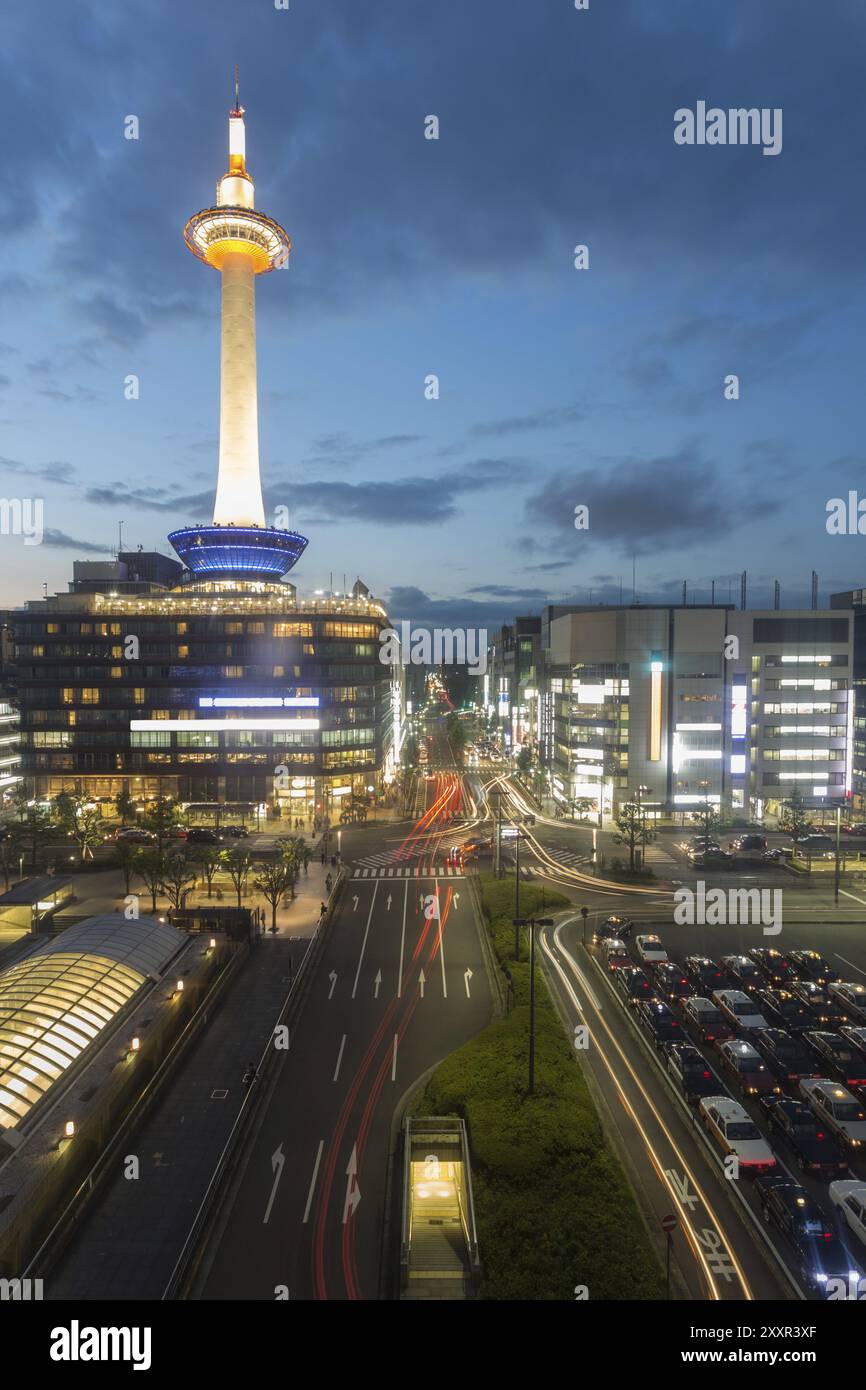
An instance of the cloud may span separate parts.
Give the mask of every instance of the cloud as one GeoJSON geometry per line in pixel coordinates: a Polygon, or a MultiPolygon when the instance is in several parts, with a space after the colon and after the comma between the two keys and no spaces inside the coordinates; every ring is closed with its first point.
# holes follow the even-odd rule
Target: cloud
{"type": "Polygon", "coordinates": [[[477,459],[460,472],[449,472],[433,477],[427,476],[407,477],[390,481],[287,483],[282,487],[269,487],[268,492],[276,506],[283,495],[289,501],[291,513],[304,516],[304,524],[315,521],[337,524],[353,520],[364,520],[385,524],[422,525],[448,520],[456,516],[460,499],[466,495],[500,486],[517,476],[517,465],[509,459],[477,459]]]}
{"type": "Polygon", "coordinates": [[[63,461],[53,461],[42,464],[31,464],[5,457],[0,457],[0,471],[10,472],[20,476],[65,486],[71,485],[74,480],[74,470],[71,464],[63,461]]]}
{"type": "Polygon", "coordinates": [[[114,547],[77,539],[72,537],[61,531],[51,528],[45,528],[43,536],[42,544],[51,548],[66,549],[73,549],[87,553],[100,554],[110,554],[114,553],[114,547]]]}
{"type": "Polygon", "coordinates": [[[614,457],[571,472],[554,472],[525,502],[527,523],[543,536],[531,535],[529,549],[538,549],[546,533],[563,541],[566,536],[583,548],[590,544],[613,546],[626,553],[657,553],[682,547],[684,538],[709,538],[717,543],[745,526],[780,511],[781,498],[763,489],[758,479],[752,479],[748,500],[735,494],[705,453],[701,441],[692,438],[671,454],[640,459],[632,456],[614,457]],[[574,530],[574,508],[581,503],[589,507],[589,529],[574,530]]]}
{"type": "Polygon", "coordinates": [[[491,436],[498,437],[513,434],[556,429],[579,423],[585,418],[585,411],[577,405],[565,407],[552,407],[520,416],[513,416],[474,425],[468,431],[469,435],[476,437],[491,436]]]}

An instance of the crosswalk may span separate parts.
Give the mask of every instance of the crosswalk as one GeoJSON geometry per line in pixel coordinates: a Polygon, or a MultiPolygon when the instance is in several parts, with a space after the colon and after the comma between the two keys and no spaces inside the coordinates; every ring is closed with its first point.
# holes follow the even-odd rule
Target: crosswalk
{"type": "Polygon", "coordinates": [[[361,856],[355,861],[359,866],[371,868],[401,864],[405,864],[408,860],[430,858],[430,846],[422,844],[405,845],[398,849],[387,850],[374,854],[361,856]]]}
{"type": "Polygon", "coordinates": [[[418,863],[419,864],[385,867],[355,867],[352,872],[352,879],[365,878],[370,879],[374,878],[403,879],[424,877],[443,878],[464,878],[465,874],[462,869],[452,865],[437,865],[418,863]]]}

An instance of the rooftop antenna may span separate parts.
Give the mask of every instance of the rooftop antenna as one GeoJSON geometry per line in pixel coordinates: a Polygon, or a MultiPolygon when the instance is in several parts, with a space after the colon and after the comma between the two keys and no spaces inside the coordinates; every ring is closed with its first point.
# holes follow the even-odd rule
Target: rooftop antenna
{"type": "Polygon", "coordinates": [[[818,607],[818,573],[812,570],[811,583],[811,608],[815,611],[818,607]]]}
{"type": "Polygon", "coordinates": [[[780,610],[780,582],[778,579],[774,581],[774,610],[780,610]]]}
{"type": "Polygon", "coordinates": [[[743,571],[741,575],[741,597],[740,606],[743,611],[746,609],[747,601],[747,572],[743,571]]]}
{"type": "Polygon", "coordinates": [[[715,578],[711,582],[711,606],[715,606],[715,578]]]}
{"type": "Polygon", "coordinates": [[[238,65],[235,63],[235,98],[234,111],[240,111],[239,100],[239,86],[238,65]]]}

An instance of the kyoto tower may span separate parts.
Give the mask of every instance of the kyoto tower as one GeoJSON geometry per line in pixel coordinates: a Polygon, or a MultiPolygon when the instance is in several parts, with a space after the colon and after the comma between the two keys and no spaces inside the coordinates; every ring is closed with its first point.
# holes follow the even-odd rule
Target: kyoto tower
{"type": "Polygon", "coordinates": [[[236,69],[234,105],[229,113],[229,168],[216,185],[216,204],[191,216],[183,232],[187,246],[197,258],[221,273],[220,435],[218,477],[212,526],[187,527],[169,534],[171,544],[197,580],[278,580],[292,568],[306,547],[307,539],[294,532],[266,527],[259,464],[255,310],[255,277],[288,264],[290,239],[281,225],[254,209],[254,184],[246,166],[244,108],[239,105],[236,69]]]}

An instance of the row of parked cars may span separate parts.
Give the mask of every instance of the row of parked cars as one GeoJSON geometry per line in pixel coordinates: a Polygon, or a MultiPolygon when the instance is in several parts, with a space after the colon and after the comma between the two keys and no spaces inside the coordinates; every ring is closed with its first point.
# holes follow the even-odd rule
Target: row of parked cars
{"type": "Polygon", "coordinates": [[[830,1278],[859,1278],[865,1254],[851,1254],[851,1233],[866,1247],[866,1182],[851,1179],[851,1167],[860,1168],[866,1155],[866,987],[841,981],[829,962],[816,949],[781,953],[773,948],[757,948],[714,961],[703,955],[687,955],[682,966],[670,960],[658,935],[646,933],[634,936],[635,963],[623,940],[615,935],[621,919],[611,918],[594,933],[615,988],[658,1049],[670,1080],[695,1110],[706,1134],[722,1156],[736,1155],[742,1175],[753,1178],[764,1218],[782,1232],[794,1250],[802,1283],[820,1292],[830,1278]],[[829,1183],[828,1196],[845,1239],[840,1238],[820,1205],[779,1161],[772,1146],[746,1108],[745,1101],[755,1101],[771,1140],[780,1141],[800,1171],[829,1183]]]}
{"type": "MultiPolygon", "coordinates": [[[[206,827],[192,827],[172,826],[167,833],[167,839],[183,840],[190,844],[204,844],[215,845],[230,841],[248,837],[249,832],[245,827],[238,825],[228,825],[216,830],[206,827]]],[[[114,841],[119,844],[128,843],[139,845],[155,845],[158,841],[157,835],[140,827],[123,827],[114,832],[114,841]]]]}

